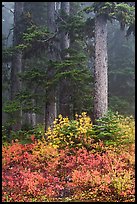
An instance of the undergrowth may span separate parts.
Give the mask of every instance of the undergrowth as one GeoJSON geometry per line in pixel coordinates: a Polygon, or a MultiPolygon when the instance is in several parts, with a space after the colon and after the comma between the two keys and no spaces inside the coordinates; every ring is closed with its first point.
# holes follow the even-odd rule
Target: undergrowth
{"type": "Polygon", "coordinates": [[[92,124],[91,118],[87,116],[85,112],[80,115],[76,115],[75,120],[69,120],[69,118],[64,118],[60,115],[54,122],[53,126],[44,133],[43,126],[39,126],[32,131],[18,132],[13,134],[13,138],[7,141],[6,138],[6,134],[3,128],[2,164],[2,202],[46,202],[57,201],[61,202],[82,201],[96,201],[116,202],[134,201],[135,189],[135,159],[134,146],[135,134],[134,119],[131,117],[126,117],[115,114],[108,115],[101,119],[98,126],[92,124]]]}

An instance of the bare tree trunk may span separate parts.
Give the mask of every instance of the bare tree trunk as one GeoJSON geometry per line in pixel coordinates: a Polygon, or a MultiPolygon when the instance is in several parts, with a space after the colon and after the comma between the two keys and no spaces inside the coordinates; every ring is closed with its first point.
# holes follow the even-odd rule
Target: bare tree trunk
{"type": "Polygon", "coordinates": [[[102,117],[108,110],[108,67],[107,44],[107,21],[104,16],[97,16],[95,20],[95,59],[94,78],[94,121],[97,119],[102,117]]]}
{"type": "MultiPolygon", "coordinates": [[[[48,127],[52,125],[53,122],[57,116],[57,108],[56,97],[56,93],[55,88],[52,87],[50,90],[50,91],[47,92],[48,100],[46,103],[45,110],[45,129],[46,131],[48,127]]],[[[48,2],[47,7],[47,23],[48,29],[51,33],[55,33],[56,26],[55,23],[55,2],[48,2]]],[[[56,47],[55,42],[52,41],[49,45],[48,52],[48,60],[51,61],[55,61],[57,57],[56,51],[56,47]]],[[[48,74],[51,79],[54,75],[54,70],[51,68],[51,69],[48,74]]]]}
{"type": "MultiPolygon", "coordinates": [[[[11,74],[11,100],[14,100],[18,92],[20,91],[21,87],[21,82],[19,78],[18,74],[22,72],[22,51],[18,50],[16,50],[13,55],[12,61],[11,74]]],[[[14,15],[14,25],[13,42],[13,46],[17,46],[20,42],[20,38],[22,33],[21,22],[20,22],[22,17],[24,2],[15,2],[14,15]]],[[[13,127],[14,130],[19,130],[21,127],[21,123],[22,111],[18,111],[14,114],[13,115],[13,119],[14,117],[17,121],[15,125],[13,127]]]]}
{"type": "MultiPolygon", "coordinates": [[[[70,91],[68,87],[69,83],[69,80],[65,77],[62,79],[61,79],[59,87],[59,111],[62,115],[63,117],[70,116],[70,102],[69,104],[70,98],[70,91]]],[[[66,54],[65,51],[66,50],[70,47],[70,43],[69,34],[67,31],[62,31],[61,36],[61,47],[62,55],[62,59],[69,57],[69,54],[66,54]]],[[[65,15],[69,15],[70,13],[70,2],[61,2],[62,19],[65,21],[65,15]]],[[[65,70],[61,70],[63,71],[67,71],[65,67],[65,70]]]]}
{"type": "MultiPolygon", "coordinates": [[[[62,31],[61,36],[61,49],[64,50],[69,48],[70,44],[69,33],[66,31],[62,31]]],[[[62,18],[65,22],[65,16],[63,15],[69,15],[70,13],[70,2],[61,2],[62,17],[62,18]]],[[[64,58],[68,56],[70,56],[65,54],[64,53],[63,58],[64,58]]]]}

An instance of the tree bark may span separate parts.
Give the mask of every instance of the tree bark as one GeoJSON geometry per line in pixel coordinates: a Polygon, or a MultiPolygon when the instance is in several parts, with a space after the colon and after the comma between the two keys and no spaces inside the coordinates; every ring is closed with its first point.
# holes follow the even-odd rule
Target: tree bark
{"type": "Polygon", "coordinates": [[[100,15],[101,16],[96,16],[95,23],[95,58],[94,77],[94,123],[95,121],[95,120],[100,118],[104,116],[104,114],[106,114],[108,110],[108,65],[107,46],[107,21],[104,16],[100,15]]]}
{"type": "MultiPolygon", "coordinates": [[[[57,116],[57,110],[56,95],[56,91],[54,87],[52,87],[47,93],[48,101],[46,102],[45,109],[45,129],[46,131],[48,127],[52,125],[53,122],[57,116]]],[[[51,33],[55,33],[56,28],[55,21],[55,2],[48,2],[47,7],[47,25],[48,29],[51,33]]],[[[56,47],[55,42],[52,41],[49,45],[48,50],[48,60],[51,61],[56,61],[57,57],[56,51],[56,47]]],[[[51,68],[48,72],[48,76],[52,78],[53,78],[54,74],[54,70],[51,68]]]]}
{"type": "MultiPolygon", "coordinates": [[[[17,94],[20,90],[21,88],[21,82],[19,78],[18,74],[22,72],[22,51],[18,50],[16,50],[13,55],[12,61],[11,74],[11,100],[13,100],[15,99],[17,94]]],[[[13,45],[14,47],[18,45],[20,43],[21,33],[22,35],[21,20],[23,11],[24,3],[25,2],[15,2],[14,13],[14,24],[13,41],[13,45]]],[[[14,130],[19,130],[21,127],[21,121],[22,111],[16,111],[16,112],[13,116],[16,120],[16,124],[12,126],[14,130]]]]}
{"type": "MultiPolygon", "coordinates": [[[[66,31],[62,31],[61,36],[61,48],[64,52],[64,50],[69,48],[70,44],[69,33],[66,31]]],[[[70,13],[70,2],[61,2],[61,9],[63,16],[62,14],[62,18],[65,22],[65,18],[64,15],[69,15],[70,13]]],[[[65,58],[66,57],[70,55],[63,54],[63,58],[65,58]]]]}
{"type": "MultiPolygon", "coordinates": [[[[68,87],[69,83],[69,80],[65,77],[60,81],[59,86],[59,111],[62,115],[63,117],[70,116],[70,108],[69,104],[70,98],[70,91],[68,87]]],[[[69,57],[69,54],[66,54],[65,50],[66,50],[70,47],[70,43],[69,34],[67,31],[62,31],[61,34],[61,44],[62,60],[67,59],[65,58],[69,57]]],[[[61,18],[65,21],[65,15],[69,15],[70,13],[70,2],[61,2],[61,8],[62,14],[61,18]]],[[[66,70],[62,70],[63,72],[67,71],[67,68],[64,69],[66,70]]]]}

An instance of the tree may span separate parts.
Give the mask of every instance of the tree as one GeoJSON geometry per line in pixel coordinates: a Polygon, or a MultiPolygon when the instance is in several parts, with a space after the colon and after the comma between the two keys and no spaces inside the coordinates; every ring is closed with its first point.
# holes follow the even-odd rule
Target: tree
{"type": "MultiPolygon", "coordinates": [[[[11,101],[14,101],[21,88],[21,82],[19,78],[18,74],[22,72],[22,51],[17,49],[15,49],[15,51],[13,54],[12,60],[11,75],[11,101]]],[[[15,2],[14,13],[14,23],[13,40],[13,45],[14,47],[18,45],[20,43],[22,32],[22,22],[21,24],[22,19],[24,2],[15,2]]],[[[16,110],[13,117],[13,113],[12,116],[12,117],[16,119],[15,126],[14,124],[13,129],[18,130],[21,128],[21,121],[22,111],[18,110],[16,110]]]]}
{"type": "Polygon", "coordinates": [[[85,17],[79,9],[79,4],[76,2],[32,2],[25,2],[23,15],[20,18],[20,24],[18,28],[20,32],[18,36],[19,40],[14,47],[16,58],[21,52],[21,64],[17,66],[21,71],[16,71],[17,75],[14,75],[20,83],[17,90],[11,105],[13,118],[15,112],[20,109],[30,117],[30,121],[25,119],[24,121],[33,125],[45,121],[45,130],[51,125],[58,114],[61,113],[64,117],[67,116],[71,118],[77,113],[81,113],[83,111],[87,111],[92,117],[93,105],[93,76],[94,57],[95,58],[94,81],[94,94],[94,113],[95,119],[102,117],[108,111],[108,97],[107,56],[107,20],[118,20],[122,29],[127,25],[127,38],[130,33],[134,33],[134,24],[133,7],[126,4],[113,2],[90,2],[88,8],[85,9],[91,13],[85,17]],[[125,10],[130,18],[125,17],[124,12],[125,10]]]}
{"type": "Polygon", "coordinates": [[[30,16],[33,22],[36,25],[40,27],[45,26],[43,25],[47,25],[47,2],[25,2],[24,5],[24,11],[26,14],[26,15],[30,16]]]}
{"type": "MultiPolygon", "coordinates": [[[[54,86],[53,88],[52,86],[50,91],[49,89],[47,93],[48,99],[46,103],[45,110],[45,129],[47,129],[53,122],[57,116],[57,109],[56,96],[56,92],[54,86]]],[[[54,34],[56,29],[55,20],[55,2],[48,2],[47,7],[47,24],[48,30],[49,32],[54,34]]],[[[56,47],[55,43],[53,41],[49,44],[48,49],[48,59],[50,62],[55,61],[56,61],[57,58],[56,51],[55,52],[56,47]]],[[[49,67],[48,76],[52,78],[53,78],[54,74],[54,71],[52,66],[49,67]]]]}
{"type": "Polygon", "coordinates": [[[101,15],[95,17],[95,58],[94,79],[94,118],[98,119],[99,118],[103,116],[108,110],[108,68],[107,61],[108,63],[107,48],[107,20],[105,16],[101,15]]]}
{"type": "MultiPolygon", "coordinates": [[[[33,37],[35,37],[35,34],[39,36],[39,32],[35,32],[35,27],[38,31],[37,27],[41,26],[42,29],[42,24],[44,21],[47,22],[44,14],[46,13],[47,15],[47,12],[45,12],[46,8],[45,3],[42,2],[37,5],[37,4],[29,2],[25,2],[23,11],[22,15],[20,19],[18,19],[20,24],[20,36],[19,43],[16,44],[12,50],[14,53],[15,57],[17,52],[18,51],[22,53],[22,62],[23,60],[22,68],[21,72],[16,76],[20,81],[21,79],[21,85],[22,91],[21,88],[17,94],[16,93],[16,98],[10,103],[8,103],[6,108],[5,111],[9,113],[9,112],[12,113],[12,118],[14,118],[14,114],[15,110],[17,110],[21,109],[22,111],[22,126],[26,125],[33,126],[36,124],[36,108],[37,104],[36,103],[36,99],[35,95],[37,94],[36,91],[37,90],[34,86],[32,89],[33,84],[26,87],[27,81],[22,81],[22,74],[32,68],[29,65],[28,61],[31,62],[36,58],[37,54],[36,50],[38,49],[38,45],[37,41],[31,50],[30,52],[29,45],[31,48],[31,44],[35,43],[30,41],[31,38],[33,42],[33,37]],[[40,21],[42,22],[40,25],[39,19],[43,19],[40,21]],[[27,89],[26,93],[25,91],[26,88],[28,88],[27,89]],[[38,9],[39,7],[39,12],[36,8],[38,9]],[[27,95],[28,97],[28,102],[27,99],[27,95]],[[37,15],[33,15],[36,14],[37,12],[37,15]],[[30,91],[30,93],[27,92],[30,91]],[[34,32],[33,34],[31,33],[34,32]]],[[[44,112],[43,110],[43,114],[44,116],[44,112]]]]}
{"type": "MultiPolygon", "coordinates": [[[[61,33],[61,46],[62,54],[62,58],[64,58],[68,56],[68,54],[66,54],[68,47],[69,49],[70,43],[69,34],[67,30],[62,30],[61,33]]],[[[61,2],[61,17],[64,22],[66,21],[68,16],[69,16],[70,10],[70,3],[68,2],[61,2]]]]}
{"type": "Polygon", "coordinates": [[[94,78],[94,121],[102,117],[107,113],[108,109],[108,67],[107,60],[108,62],[107,55],[107,20],[113,21],[114,19],[119,21],[122,30],[123,29],[127,26],[128,28],[127,32],[129,35],[129,28],[131,34],[131,30],[134,31],[133,27],[134,23],[134,6],[129,5],[128,3],[114,2],[94,2],[94,3],[91,7],[87,7],[85,10],[86,12],[90,12],[94,11],[95,15],[95,57],[94,78]]]}
{"type": "MultiPolygon", "coordinates": [[[[41,28],[45,26],[47,26],[47,7],[46,2],[25,2],[24,5],[24,23],[25,31],[23,32],[27,32],[27,29],[32,28],[30,27],[36,26],[37,28],[41,28]]],[[[28,111],[24,111],[24,124],[22,125],[26,125],[27,124],[33,127],[37,124],[38,121],[43,122],[44,120],[43,114],[42,117],[38,117],[38,115],[35,110],[34,112],[36,106],[38,106],[37,101],[34,96],[33,98],[32,96],[32,109],[28,111]]],[[[31,68],[30,64],[25,59],[24,67],[24,71],[26,71],[31,68]]],[[[34,61],[35,56],[32,50],[33,55],[29,56],[30,60],[30,61],[34,61]]],[[[31,89],[31,93],[33,93],[33,95],[37,94],[36,91],[35,87],[31,89]]],[[[25,87],[26,82],[25,80],[24,85],[25,87]]],[[[44,114],[44,109],[42,109],[42,110],[44,114]]],[[[28,52],[26,55],[27,56],[28,52]]],[[[36,47],[35,49],[37,49],[36,47]]]]}
{"type": "Polygon", "coordinates": [[[4,2],[2,12],[2,124],[3,124],[8,120],[8,116],[10,116],[4,112],[4,107],[7,101],[9,101],[10,95],[10,78],[11,60],[11,54],[8,55],[8,58],[7,55],[7,49],[11,46],[13,39],[12,41],[13,34],[12,36],[13,32],[12,33],[13,29],[13,12],[12,10],[14,6],[14,3],[12,2],[4,2]]]}
{"type": "MultiPolygon", "coordinates": [[[[69,88],[69,80],[64,76],[65,77],[61,79],[59,83],[59,111],[62,115],[63,117],[70,116],[70,96],[68,86],[69,88]]],[[[70,45],[69,33],[66,29],[62,29],[61,32],[60,37],[61,37],[60,41],[61,43],[60,48],[61,46],[61,59],[64,60],[68,58],[69,58],[68,49],[70,45]]],[[[68,2],[61,2],[61,17],[64,22],[66,21],[69,15],[70,11],[70,3],[68,2]]],[[[67,71],[67,69],[65,66],[65,70],[61,70],[63,71],[67,71]]]]}

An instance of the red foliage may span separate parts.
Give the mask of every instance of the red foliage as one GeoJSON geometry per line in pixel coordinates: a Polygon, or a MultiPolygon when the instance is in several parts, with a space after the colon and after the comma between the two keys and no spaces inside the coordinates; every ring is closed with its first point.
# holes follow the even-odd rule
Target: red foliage
{"type": "Polygon", "coordinates": [[[37,154],[33,154],[33,150],[37,144],[36,143],[23,145],[15,143],[7,147],[3,147],[2,152],[3,159],[2,160],[2,180],[3,180],[2,184],[3,196],[2,200],[3,202],[7,201],[7,195],[10,201],[19,202],[23,201],[24,202],[30,201],[34,198],[39,198],[43,196],[43,194],[47,198],[51,198],[60,197],[61,192],[63,192],[63,189],[69,189],[72,195],[74,193],[78,195],[79,190],[83,192],[90,189],[90,191],[98,195],[102,194],[103,195],[111,196],[116,194],[121,198],[134,194],[134,168],[127,163],[127,154],[126,159],[124,154],[119,155],[116,153],[109,150],[101,154],[89,152],[85,148],[79,149],[70,149],[60,150],[57,155],[48,157],[47,153],[43,155],[37,154]],[[124,175],[126,172],[129,177],[125,182],[117,179],[119,177],[125,179],[124,175]],[[119,182],[123,185],[123,189],[119,190],[119,182]],[[42,160],[40,159],[42,156],[42,160]]]}

